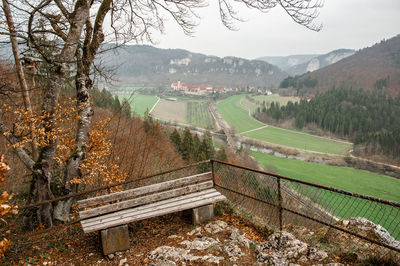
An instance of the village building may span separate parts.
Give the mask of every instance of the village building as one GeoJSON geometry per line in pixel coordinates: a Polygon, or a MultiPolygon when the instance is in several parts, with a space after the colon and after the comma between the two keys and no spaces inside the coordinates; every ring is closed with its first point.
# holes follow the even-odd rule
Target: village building
{"type": "Polygon", "coordinates": [[[210,85],[206,84],[202,84],[198,85],[188,84],[178,81],[171,84],[171,89],[175,91],[181,91],[186,94],[193,95],[200,95],[198,96],[206,95],[210,94],[214,92],[221,92],[232,91],[231,87],[228,91],[228,89],[224,87],[214,87],[210,85]]]}

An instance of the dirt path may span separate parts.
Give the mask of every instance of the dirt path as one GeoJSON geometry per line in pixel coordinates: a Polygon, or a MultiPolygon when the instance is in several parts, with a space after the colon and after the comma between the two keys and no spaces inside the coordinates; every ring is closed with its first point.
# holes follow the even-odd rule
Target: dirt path
{"type": "Polygon", "coordinates": [[[162,99],[158,96],[155,96],[159,99],[157,101],[150,110],[149,113],[150,115],[152,112],[160,101],[162,99]]]}
{"type": "Polygon", "coordinates": [[[267,125],[254,129],[242,132],[238,133],[242,135],[243,134],[249,133],[255,131],[268,127],[270,126],[268,125],[267,125]]]}

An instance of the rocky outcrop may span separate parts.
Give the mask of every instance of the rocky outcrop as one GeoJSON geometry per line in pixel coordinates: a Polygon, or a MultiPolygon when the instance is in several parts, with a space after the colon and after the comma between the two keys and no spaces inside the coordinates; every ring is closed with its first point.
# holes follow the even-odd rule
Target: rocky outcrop
{"type": "MultiPolygon", "coordinates": [[[[247,264],[249,260],[253,263],[261,265],[296,265],[292,263],[295,262],[305,264],[320,263],[329,257],[327,252],[316,247],[309,246],[308,244],[297,239],[290,233],[284,231],[272,234],[268,237],[267,241],[258,244],[246,237],[246,234],[222,221],[216,221],[196,228],[186,234],[189,239],[179,240],[176,244],[180,246],[162,246],[158,247],[149,253],[147,257],[151,265],[173,265],[191,263],[199,264],[203,263],[214,264],[241,264],[245,260],[247,264]]],[[[180,237],[174,236],[169,239],[181,239],[180,237]]]]}
{"type": "Polygon", "coordinates": [[[390,234],[385,228],[378,224],[376,224],[363,217],[353,217],[342,221],[343,227],[350,231],[356,231],[356,233],[369,237],[374,236],[381,242],[390,246],[400,249],[400,241],[398,241],[392,236],[390,234]]]}
{"type": "Polygon", "coordinates": [[[257,262],[262,265],[264,264],[281,265],[289,265],[289,261],[298,261],[306,263],[312,261],[321,261],[328,257],[328,255],[325,251],[318,249],[314,247],[310,247],[305,243],[295,238],[291,233],[285,232],[280,232],[271,235],[266,242],[257,245],[257,262]]]}

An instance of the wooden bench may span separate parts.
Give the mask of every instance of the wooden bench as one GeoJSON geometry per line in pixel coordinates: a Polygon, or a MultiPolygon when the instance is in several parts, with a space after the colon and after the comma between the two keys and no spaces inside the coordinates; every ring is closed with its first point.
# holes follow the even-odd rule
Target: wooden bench
{"type": "Polygon", "coordinates": [[[101,231],[101,240],[103,248],[103,252],[105,255],[119,251],[129,249],[129,236],[127,224],[132,222],[176,212],[192,209],[193,223],[201,223],[213,218],[213,203],[227,199],[221,194],[213,188],[212,172],[205,173],[132,189],[124,191],[78,201],[78,208],[83,209],[79,213],[83,230],[86,233],[97,231],[101,231]]]}

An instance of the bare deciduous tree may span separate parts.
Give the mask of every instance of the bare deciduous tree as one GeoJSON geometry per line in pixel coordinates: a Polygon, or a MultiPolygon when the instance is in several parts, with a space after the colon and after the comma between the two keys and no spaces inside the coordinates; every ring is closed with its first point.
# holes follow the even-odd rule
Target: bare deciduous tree
{"type": "MultiPolygon", "coordinates": [[[[196,10],[207,5],[206,0],[55,0],[2,0],[3,20],[8,22],[0,24],[0,36],[11,37],[28,47],[32,53],[40,56],[46,65],[47,78],[42,85],[43,96],[41,110],[42,114],[47,114],[45,121],[45,130],[50,133],[55,122],[55,115],[61,91],[66,85],[69,78],[73,77],[75,81],[76,97],[79,119],[75,132],[76,144],[68,160],[64,175],[64,194],[77,192],[77,186],[68,182],[80,176],[80,166],[87,153],[87,146],[93,112],[90,99],[90,91],[92,87],[91,73],[95,59],[104,41],[114,41],[114,43],[152,41],[152,34],[156,32],[164,32],[164,24],[167,18],[172,18],[186,34],[191,34],[199,20],[196,10]],[[3,19],[4,15],[15,17],[16,25],[10,25],[11,20],[3,19]]],[[[284,9],[295,22],[314,30],[320,30],[313,23],[322,4],[321,0],[218,0],[221,21],[228,29],[233,29],[235,21],[239,20],[235,5],[243,5],[263,12],[278,6],[284,9]]],[[[14,147],[15,152],[23,163],[32,173],[31,187],[28,202],[32,204],[49,200],[53,197],[50,184],[54,174],[52,170],[53,161],[57,148],[57,141],[50,138],[46,145],[38,151],[38,157],[34,158],[27,148],[14,147]]],[[[37,222],[42,223],[49,227],[53,225],[53,217],[65,221],[68,217],[72,200],[59,202],[54,211],[50,203],[42,205],[25,215],[27,225],[37,222]]],[[[10,131],[4,123],[0,120],[0,132],[5,134],[9,143],[14,144],[19,140],[10,131]]]]}

